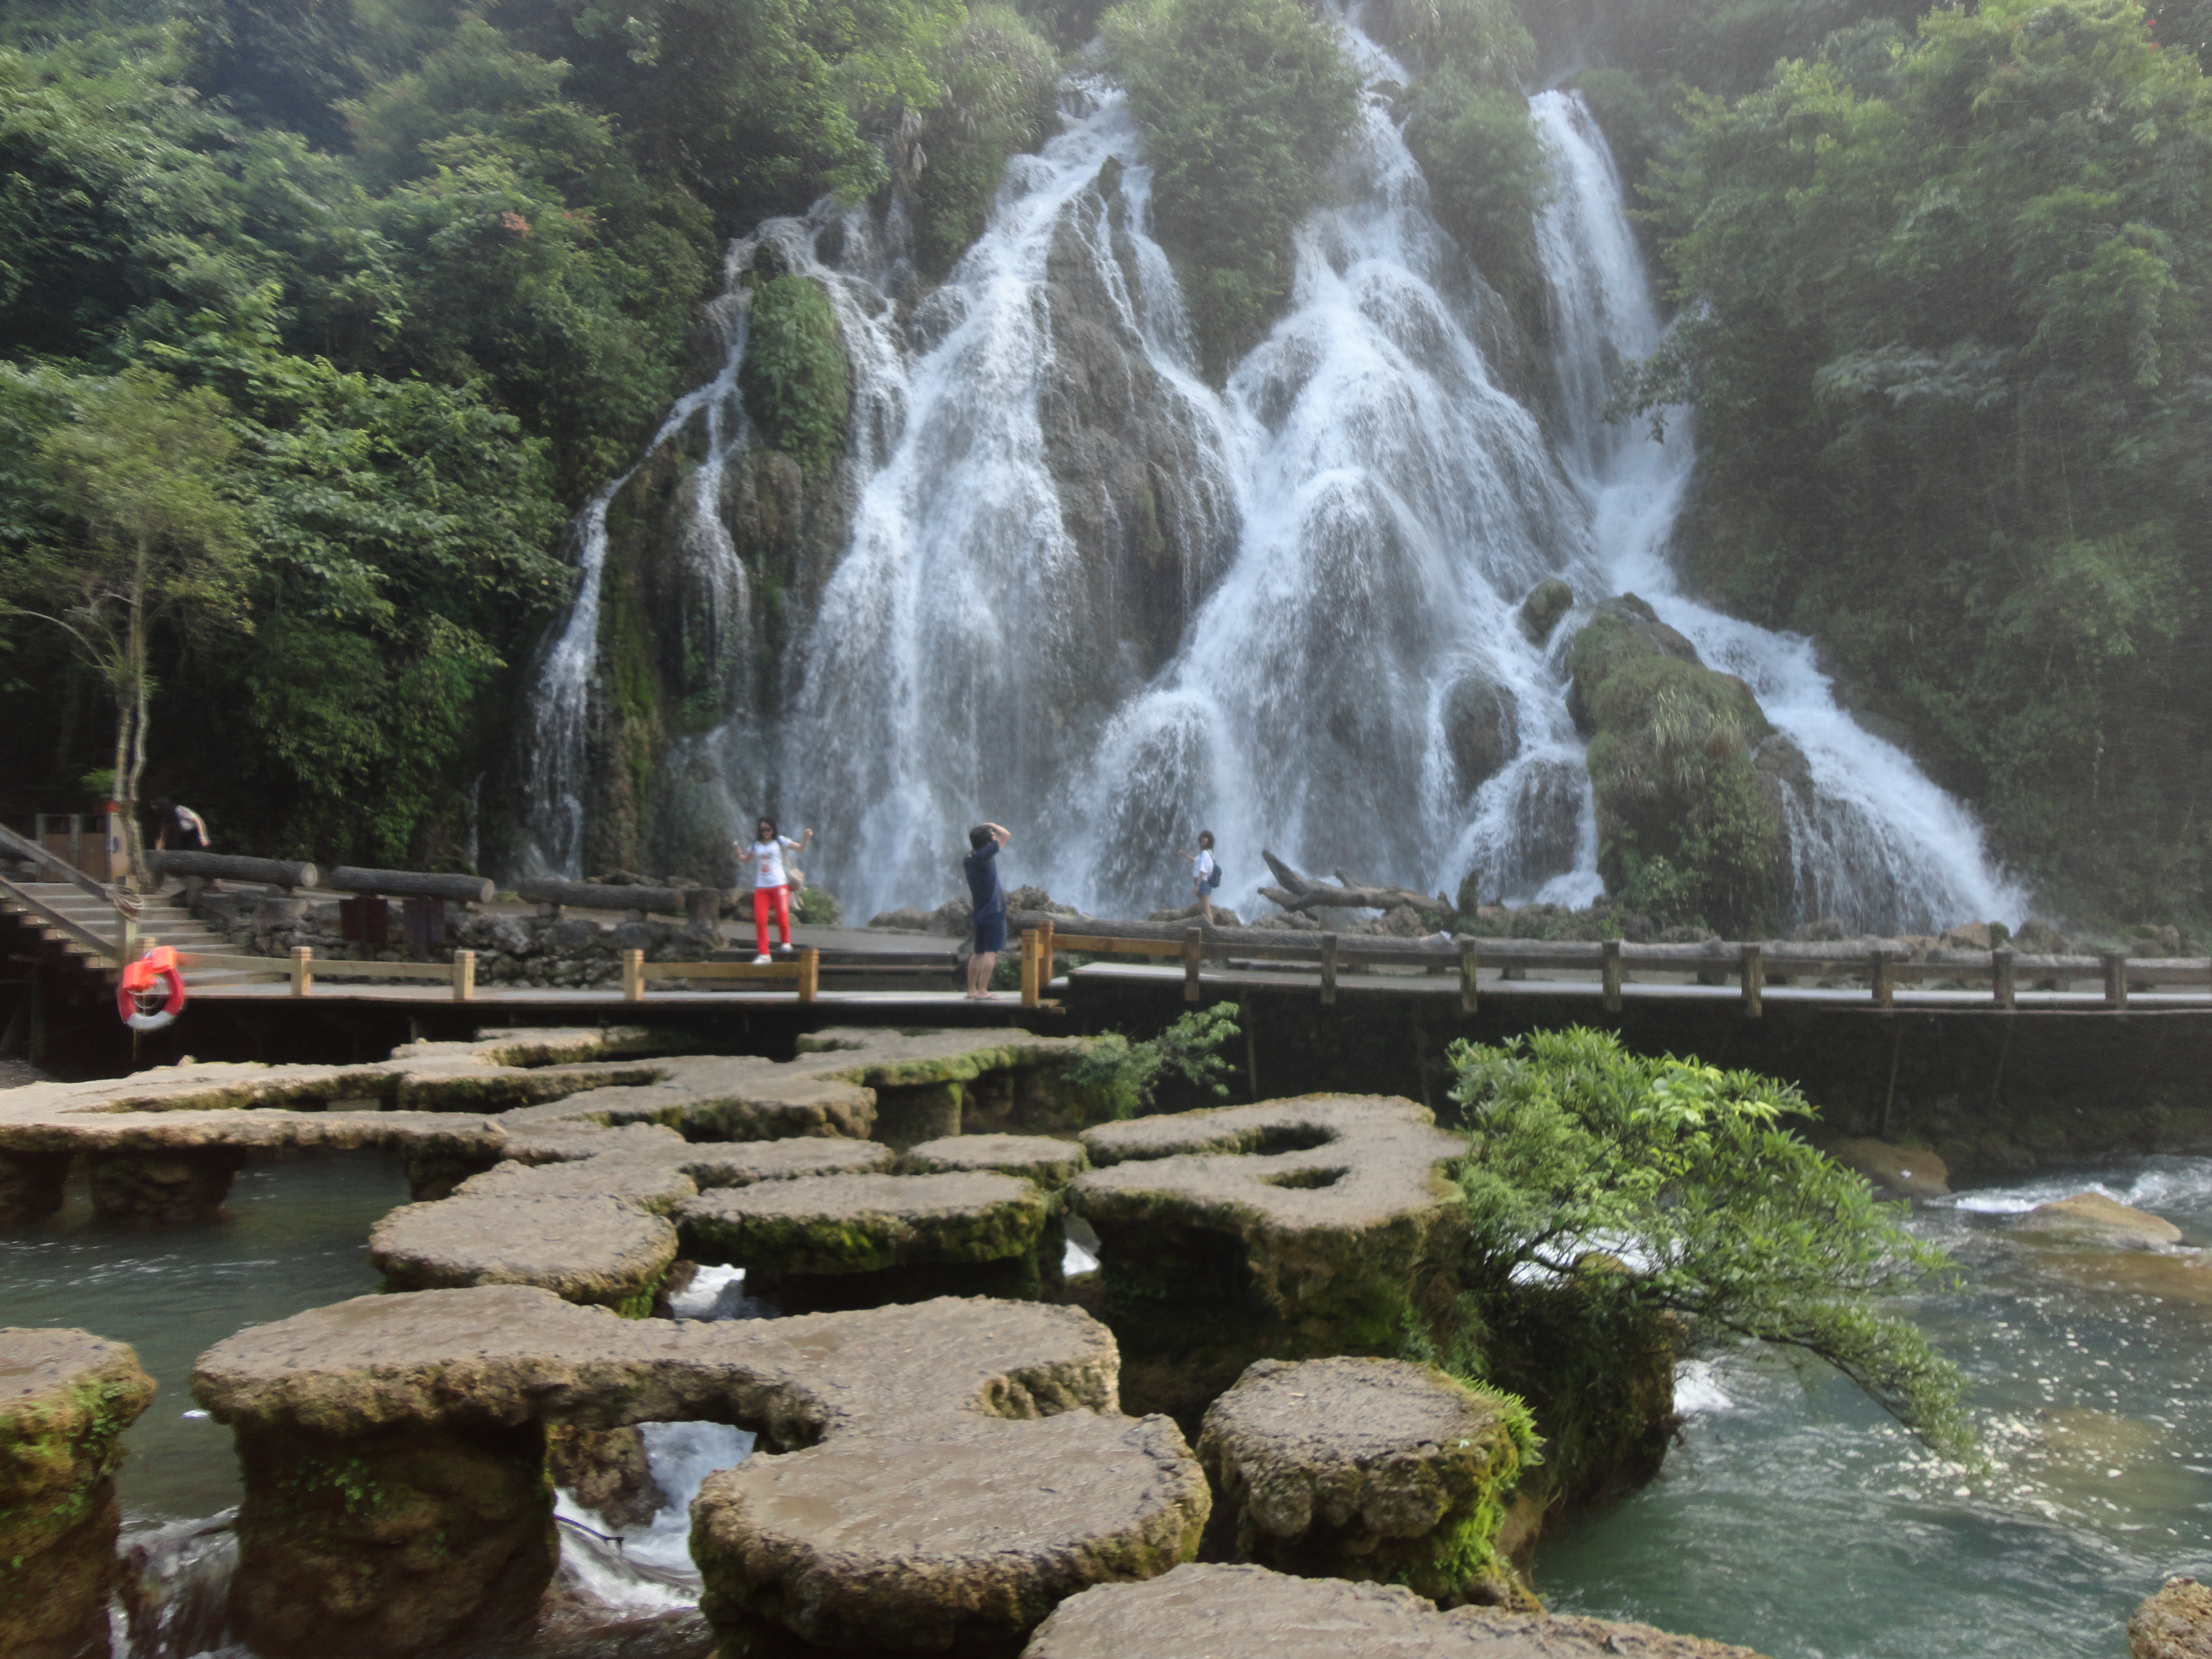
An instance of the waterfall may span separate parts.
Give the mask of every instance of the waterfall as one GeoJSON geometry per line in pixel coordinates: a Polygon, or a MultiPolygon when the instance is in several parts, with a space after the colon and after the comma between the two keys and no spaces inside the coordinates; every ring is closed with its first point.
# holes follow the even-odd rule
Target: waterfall
{"type": "MultiPolygon", "coordinates": [[[[924,293],[895,253],[899,226],[826,204],[805,220],[773,220],[732,252],[728,361],[718,379],[678,405],[657,444],[704,410],[714,467],[745,442],[733,380],[743,343],[741,274],[763,241],[829,291],[856,375],[848,538],[775,677],[775,708],[734,696],[722,726],[671,746],[662,809],[727,832],[762,809],[820,830],[816,866],[854,918],[954,893],[967,825],[988,817],[1014,829],[1007,872],[1092,910],[1138,915],[1185,896],[1178,848],[1212,828],[1226,874],[1219,900],[1251,913],[1267,847],[1304,867],[1451,893],[1471,874],[1481,896],[1585,904],[1602,892],[1590,781],[1566,704],[1565,648],[1590,604],[1632,588],[1711,665],[1744,677],[1808,765],[1810,796],[1789,801],[1793,915],[1893,931],[2022,913],[2024,898],[1990,868],[1972,816],[1838,707],[1807,641],[1730,619],[1679,592],[1666,553],[1695,456],[1689,418],[1679,412],[1664,442],[1601,413],[1621,364],[1654,350],[1663,331],[1605,144],[1573,94],[1540,94],[1532,112],[1556,175],[1537,233],[1550,299],[1548,386],[1504,377],[1480,345],[1516,325],[1430,210],[1426,184],[1395,125],[1385,88],[1404,71],[1350,24],[1345,43],[1371,87],[1324,206],[1298,228],[1291,308],[1217,392],[1199,380],[1170,263],[1148,232],[1149,171],[1120,92],[1085,75],[1063,87],[1063,131],[1009,166],[985,232],[940,285],[924,293]],[[1556,575],[1574,590],[1578,615],[1532,642],[1516,613],[1533,586],[1556,575]],[[1099,450],[1138,428],[1149,471],[1143,491],[1094,489],[1099,450]]],[[[605,511],[618,479],[580,521],[578,606],[544,660],[532,788],[544,861],[572,871],[605,511]]],[[[721,549],[728,578],[712,602],[742,608],[746,579],[716,514],[719,480],[698,483],[684,544],[721,549]]]]}

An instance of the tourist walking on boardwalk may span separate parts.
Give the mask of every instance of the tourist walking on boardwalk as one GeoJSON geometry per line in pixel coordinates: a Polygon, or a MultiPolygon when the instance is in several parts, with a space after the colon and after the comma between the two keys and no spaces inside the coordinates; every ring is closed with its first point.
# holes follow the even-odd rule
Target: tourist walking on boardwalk
{"type": "Polygon", "coordinates": [[[1209,927],[1213,921],[1211,896],[1219,882],[1219,873],[1213,853],[1215,837],[1211,830],[1200,830],[1195,854],[1177,849],[1177,855],[1192,863],[1192,878],[1196,909],[1209,927]]]}
{"type": "Polygon", "coordinates": [[[973,951],[967,967],[967,999],[978,1000],[994,1000],[988,987],[997,958],[1006,942],[1006,899],[997,865],[997,854],[1010,840],[1012,833],[1002,825],[988,823],[974,827],[969,832],[970,851],[964,858],[963,866],[970,890],[974,933],[973,951]]]}
{"type": "Polygon", "coordinates": [[[757,943],[756,965],[771,963],[769,921],[771,912],[781,934],[782,950],[791,950],[790,901],[791,874],[785,854],[802,853],[813,838],[811,827],[804,829],[799,842],[779,835],[775,819],[763,816],[757,823],[757,840],[744,850],[753,872],[753,909],[757,943]]]}

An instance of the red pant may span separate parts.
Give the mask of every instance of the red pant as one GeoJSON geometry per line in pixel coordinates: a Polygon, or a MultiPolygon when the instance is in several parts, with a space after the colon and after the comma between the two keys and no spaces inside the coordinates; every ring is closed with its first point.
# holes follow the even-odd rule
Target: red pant
{"type": "Polygon", "coordinates": [[[781,884],[771,887],[757,887],[752,894],[757,939],[757,954],[765,955],[769,953],[769,918],[771,912],[781,932],[782,943],[788,947],[790,941],[789,887],[781,884]]]}

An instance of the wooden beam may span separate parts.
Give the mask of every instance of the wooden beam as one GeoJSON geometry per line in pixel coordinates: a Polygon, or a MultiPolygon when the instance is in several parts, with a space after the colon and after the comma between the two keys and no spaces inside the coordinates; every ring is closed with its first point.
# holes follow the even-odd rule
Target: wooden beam
{"type": "Polygon", "coordinates": [[[1338,952],[1339,941],[1337,934],[1333,932],[1324,932],[1321,936],[1321,1000],[1322,1003],[1333,1005],[1336,1000],[1338,952]]]}
{"type": "Polygon", "coordinates": [[[1869,974],[1872,999],[1876,1007],[1887,1010],[1894,1007],[1893,963],[1890,954],[1886,949],[1877,947],[1872,951],[1869,974]]]}
{"type": "Polygon", "coordinates": [[[1609,1012],[1619,1012],[1622,1005],[1621,943],[1617,938],[1601,941],[1601,969],[1603,1006],[1609,1012]]]}
{"type": "Polygon", "coordinates": [[[690,889],[607,884],[543,878],[527,878],[518,882],[515,890],[520,899],[534,903],[578,908],[632,911],[647,914],[686,914],[686,894],[690,889]]]}
{"type": "Polygon", "coordinates": [[[1455,941],[1457,947],[1462,1011],[1471,1015],[1478,1011],[1477,981],[1479,969],[1478,946],[1474,937],[1462,934],[1455,941]]]}
{"type": "Polygon", "coordinates": [[[2124,952],[2104,951],[2099,953],[2106,1006],[2122,1011],[2127,1006],[2129,992],[2126,968],[2128,959],[2124,952]]]}
{"type": "Polygon", "coordinates": [[[461,875],[339,866],[323,873],[319,884],[323,889],[401,898],[441,898],[465,903],[478,904],[491,902],[495,885],[490,878],[461,875]]]}
{"type": "Polygon", "coordinates": [[[312,994],[313,974],[312,947],[298,946],[292,949],[290,959],[290,994],[296,998],[305,998],[312,994]]]}
{"type": "Polygon", "coordinates": [[[799,978],[797,994],[798,1000],[803,1003],[811,1003],[817,1000],[819,981],[819,951],[815,947],[806,947],[799,953],[799,978]]]}
{"type": "Polygon", "coordinates": [[[2015,952],[2009,947],[1999,946],[1991,952],[1993,1000],[1997,1006],[2009,1012],[2016,1009],[2015,952]]]}
{"type": "Polygon", "coordinates": [[[149,867],[155,877],[198,875],[211,878],[261,884],[289,889],[315,889],[319,884],[319,872],[314,864],[189,851],[157,851],[148,853],[149,867]]]}
{"type": "Polygon", "coordinates": [[[1763,1018],[1763,995],[1765,969],[1763,947],[1755,942],[1741,945],[1740,951],[1740,968],[1743,1016],[1747,1018],[1763,1018]]]}
{"type": "Polygon", "coordinates": [[[1204,934],[1199,927],[1186,929],[1182,947],[1184,974],[1183,1000],[1194,1005],[1200,1000],[1201,994],[1200,977],[1204,951],[1204,934]]]}
{"type": "Polygon", "coordinates": [[[476,968],[476,952],[467,950],[459,950],[455,952],[453,963],[453,1000],[459,1002],[468,1002],[474,999],[476,968]]]}
{"type": "Polygon", "coordinates": [[[1038,979],[1039,936],[1036,929],[1024,929],[1021,934],[1020,992],[1022,1006],[1031,1008],[1036,1007],[1039,999],[1038,979]]]}
{"type": "Polygon", "coordinates": [[[643,952],[640,949],[623,951],[621,957],[623,996],[627,1002],[641,1000],[643,994],[643,952]]]}

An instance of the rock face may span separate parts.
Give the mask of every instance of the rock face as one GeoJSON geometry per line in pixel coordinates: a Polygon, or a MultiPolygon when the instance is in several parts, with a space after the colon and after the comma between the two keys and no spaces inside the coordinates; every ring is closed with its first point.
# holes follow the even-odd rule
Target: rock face
{"type": "Polygon", "coordinates": [[[1402,1584],[1439,1604],[1537,1605],[1498,1550],[1498,1534],[1529,1445],[1525,1415],[1507,1401],[1474,1392],[1432,1366],[1380,1358],[1336,1358],[1291,1364],[1261,1360],[1207,1411],[1198,1455],[1223,1504],[1212,1521],[1211,1555],[1305,1576],[1402,1584]]]}
{"type": "Polygon", "coordinates": [[[1864,1176],[1891,1195],[1927,1200],[1948,1195],[1948,1167],[1933,1152],[1918,1148],[1905,1150],[1869,1137],[1843,1139],[1825,1149],[1829,1158],[1864,1176]]]}
{"type": "Polygon", "coordinates": [[[2158,1593],[2146,1600],[2129,1621],[2130,1659],[2212,1659],[2212,1591],[2189,1577],[2170,1578],[2158,1593]]]}
{"type": "Polygon", "coordinates": [[[652,1420],[733,1422],[761,1436],[762,1453],[709,1481],[695,1509],[695,1553],[709,1583],[708,1611],[768,1618],[799,1634],[908,1649],[942,1646],[947,1630],[1017,1639],[1060,1598],[1094,1583],[1160,1571],[1195,1553],[1210,1503],[1194,1462],[1171,1423],[1119,1416],[1112,1336],[1080,1310],[967,1299],[763,1322],[625,1322],[533,1287],[506,1286],[363,1297],[240,1333],[201,1357],[194,1393],[238,1434],[246,1479],[233,1626],[257,1651],[282,1656],[409,1655],[526,1620],[550,1574],[550,1490],[544,1480],[544,1425],[600,1430],[652,1420]]]}
{"type": "Polygon", "coordinates": [[[118,1441],[151,1400],[155,1385],[139,1366],[132,1348],[76,1330],[45,1328],[0,1328],[0,1651],[13,1659],[71,1659],[106,1650],[106,1600],[114,1575],[119,1519],[112,1477],[124,1455],[118,1441]]]}
{"type": "Polygon", "coordinates": [[[2180,1243],[2184,1236],[2180,1229],[2161,1218],[2122,1204],[2102,1194],[2085,1192],[2037,1206],[2013,1224],[2013,1231],[2060,1242],[2124,1249],[2148,1249],[2180,1243]]]}
{"type": "Polygon", "coordinates": [[[1396,1351],[1418,1264],[1451,1237],[1464,1212],[1447,1170],[1466,1152],[1463,1139],[1436,1129],[1431,1113],[1406,1099],[1315,1096],[1102,1125],[1081,1137],[1096,1167],[1067,1188],[1069,1206],[1099,1233],[1108,1315],[1127,1347],[1193,1358],[1192,1395],[1151,1395],[1182,1410],[1218,1393],[1254,1359],[1396,1351]]]}
{"type": "Polygon", "coordinates": [[[1133,1656],[1204,1655],[1210,1659],[1759,1659],[1748,1650],[1671,1635],[1642,1625],[1466,1607],[1443,1613],[1405,1589],[1281,1576],[1255,1565],[1185,1565],[1146,1583],[1103,1587],[1063,1602],[1024,1650],[1024,1659],[1133,1659],[1133,1656]]]}

